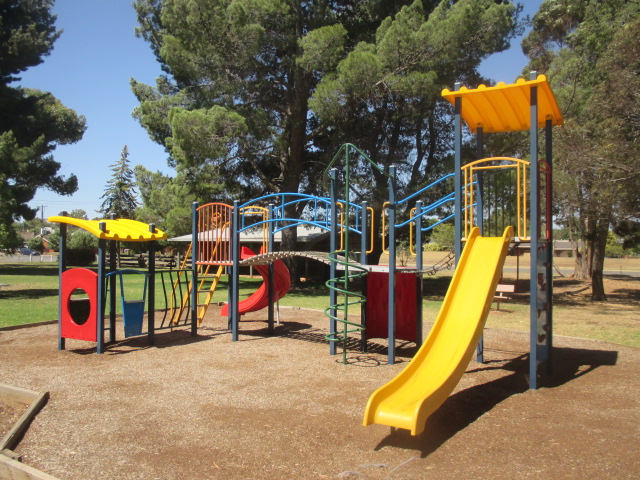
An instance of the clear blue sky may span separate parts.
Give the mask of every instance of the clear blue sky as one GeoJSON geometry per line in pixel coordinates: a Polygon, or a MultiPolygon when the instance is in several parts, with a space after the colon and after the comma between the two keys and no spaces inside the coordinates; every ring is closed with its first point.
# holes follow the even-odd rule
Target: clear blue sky
{"type": "MultiPolygon", "coordinates": [[[[99,214],[95,211],[103,204],[101,198],[111,174],[109,166],[119,160],[123,146],[127,144],[132,165],[140,164],[153,171],[159,170],[166,174],[173,174],[166,161],[167,156],[162,147],[152,142],[144,130],[130,115],[138,104],[129,87],[130,78],[152,85],[161,72],[147,44],[134,36],[136,17],[130,0],[56,0],[53,12],[58,16],[56,26],[64,31],[51,54],[43,63],[24,72],[19,85],[51,92],[67,106],[86,117],[88,127],[82,140],[74,145],[58,147],[54,153],[55,159],[62,164],[61,173],[65,176],[75,172],[79,181],[79,191],[71,197],[58,196],[47,190],[39,190],[30,205],[39,208],[44,205],[44,217],[55,215],[64,210],[84,209],[91,219],[99,214]]],[[[487,77],[508,83],[515,80],[527,62],[520,49],[520,39],[515,39],[509,51],[492,56],[481,65],[481,73],[487,77]]],[[[534,15],[542,0],[526,0],[524,14],[534,15]]]]}

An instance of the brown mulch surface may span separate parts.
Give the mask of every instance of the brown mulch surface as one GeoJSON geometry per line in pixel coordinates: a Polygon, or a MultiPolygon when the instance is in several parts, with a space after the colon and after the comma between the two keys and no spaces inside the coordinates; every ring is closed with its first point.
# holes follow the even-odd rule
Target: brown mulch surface
{"type": "Polygon", "coordinates": [[[27,408],[27,405],[16,402],[11,402],[4,399],[0,398],[0,439],[4,437],[20,418],[27,408]]]}
{"type": "Polygon", "coordinates": [[[485,333],[485,365],[472,361],[454,393],[428,421],[425,432],[417,437],[379,425],[361,427],[365,405],[372,392],[399,372],[414,352],[410,348],[400,348],[400,362],[392,366],[386,364],[385,342],[371,346],[370,353],[349,352],[349,365],[340,364],[339,357],[330,357],[323,339],[328,323],[320,312],[281,308],[282,323],[274,337],[265,337],[262,311],[241,323],[241,341],[232,343],[224,322],[211,311],[197,339],[182,330],[157,334],[157,347],[148,348],[144,338],[125,340],[109,347],[106,354],[98,356],[90,343],[67,340],[67,351],[57,351],[57,325],[50,325],[0,332],[0,383],[51,393],[49,402],[37,416],[17,449],[27,464],[65,480],[122,479],[414,479],[638,478],[640,471],[640,394],[640,350],[595,341],[555,337],[554,375],[542,379],[543,388],[528,391],[528,333],[489,329],[485,333]]]}

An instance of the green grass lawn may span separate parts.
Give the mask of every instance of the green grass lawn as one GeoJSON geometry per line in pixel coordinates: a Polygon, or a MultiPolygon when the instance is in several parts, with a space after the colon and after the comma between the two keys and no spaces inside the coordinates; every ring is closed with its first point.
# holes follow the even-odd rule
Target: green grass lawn
{"type": "Polygon", "coordinates": [[[58,269],[57,264],[36,263],[22,263],[18,264],[0,264],[0,284],[9,285],[0,288],[0,327],[40,322],[57,319],[58,291],[58,269]]]}
{"type": "MultiPolygon", "coordinates": [[[[56,264],[36,263],[19,263],[15,264],[0,264],[0,284],[9,285],[0,288],[0,327],[58,320],[58,268],[56,264]]],[[[555,334],[603,340],[640,348],[640,331],[633,306],[619,302],[597,305],[588,302],[580,305],[556,305],[554,329],[555,334]],[[624,321],[620,320],[624,314],[628,318],[624,321]]],[[[279,302],[281,306],[323,310],[329,306],[329,290],[323,283],[316,283],[293,289],[279,302]]],[[[500,312],[491,311],[487,323],[488,327],[525,331],[529,330],[529,308],[527,304],[515,302],[504,303],[500,312]]],[[[450,272],[430,277],[425,277],[424,286],[423,318],[426,323],[435,321],[450,280],[450,272]]],[[[156,307],[159,311],[171,303],[171,292],[177,275],[173,272],[171,276],[158,274],[156,280],[156,307]]],[[[126,275],[124,279],[126,300],[142,299],[144,279],[143,275],[126,275]]],[[[258,276],[251,278],[243,275],[240,280],[240,299],[246,299],[262,284],[262,278],[258,276]]],[[[227,302],[227,279],[224,275],[215,292],[213,302],[227,302]]],[[[120,313],[120,289],[118,280],[117,291],[116,312],[120,313]]],[[[211,279],[205,281],[204,290],[210,285],[211,279]]],[[[186,284],[182,284],[182,291],[186,295],[186,284]]],[[[357,315],[357,307],[351,312],[357,315]]]]}
{"type": "MultiPolygon", "coordinates": [[[[56,264],[37,263],[19,264],[0,264],[0,284],[9,285],[0,289],[0,328],[2,327],[56,320],[58,316],[58,268],[56,264]],[[28,307],[24,308],[27,301],[28,307]]],[[[286,306],[324,309],[328,304],[328,290],[322,286],[306,289],[292,290],[279,304],[286,306]]],[[[162,309],[172,305],[171,294],[177,277],[174,271],[171,275],[167,273],[156,275],[156,309],[162,309]]],[[[126,301],[142,299],[144,284],[144,275],[124,275],[123,280],[126,301]]],[[[240,300],[247,298],[262,284],[262,277],[241,277],[240,288],[240,300]]],[[[213,298],[213,302],[227,302],[227,277],[222,277],[213,298]]],[[[121,313],[120,283],[117,279],[116,286],[117,295],[116,312],[121,313]]],[[[207,290],[211,283],[210,279],[205,281],[202,289],[207,290]]],[[[186,284],[182,283],[182,296],[186,295],[187,289],[186,284]]],[[[181,297],[179,292],[173,301],[179,303],[181,297]]],[[[206,294],[201,293],[201,301],[206,294]]]]}

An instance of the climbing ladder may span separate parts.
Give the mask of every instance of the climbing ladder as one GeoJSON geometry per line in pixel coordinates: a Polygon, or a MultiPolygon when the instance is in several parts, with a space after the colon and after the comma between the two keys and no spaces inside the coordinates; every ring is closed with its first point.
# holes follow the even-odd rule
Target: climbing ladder
{"type": "MultiPolygon", "coordinates": [[[[198,325],[201,325],[207,310],[213,298],[216,289],[225,270],[225,266],[220,264],[213,274],[212,264],[197,264],[199,282],[197,286],[198,299],[201,293],[206,293],[206,297],[202,303],[198,302],[197,307],[198,308],[197,315],[198,325]],[[212,279],[208,288],[204,288],[205,284],[208,279],[212,279]]],[[[176,292],[179,290],[182,274],[188,271],[190,256],[193,252],[191,243],[180,267],[177,278],[173,285],[171,299],[171,307],[172,314],[171,321],[171,325],[177,325],[185,312],[189,307],[193,285],[193,281],[188,281],[186,294],[182,297],[180,302],[178,302],[176,292]]],[[[218,239],[214,248],[208,251],[210,254],[210,259],[215,257],[222,239],[218,239]]]]}

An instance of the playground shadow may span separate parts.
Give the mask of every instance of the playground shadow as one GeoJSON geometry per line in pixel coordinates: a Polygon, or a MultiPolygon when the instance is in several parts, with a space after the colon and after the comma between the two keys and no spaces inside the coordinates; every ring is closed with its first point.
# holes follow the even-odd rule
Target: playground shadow
{"type": "Polygon", "coordinates": [[[28,300],[41,299],[47,297],[56,297],[59,295],[59,291],[57,288],[53,289],[41,288],[37,288],[35,289],[5,290],[0,291],[0,298],[8,299],[21,300],[28,300]]]}
{"type": "MultiPolygon", "coordinates": [[[[494,370],[500,370],[512,372],[494,380],[476,385],[451,395],[437,411],[428,419],[423,433],[412,437],[406,429],[394,429],[375,447],[376,451],[388,446],[419,451],[422,458],[427,457],[459,432],[463,430],[499,404],[512,396],[525,393],[529,388],[529,353],[518,356],[504,363],[500,360],[489,362],[465,374],[472,374],[494,370]]],[[[557,388],[589,373],[600,367],[617,365],[618,351],[611,351],[567,348],[555,348],[554,353],[554,369],[551,375],[543,375],[540,379],[542,388],[557,388]]]]}
{"type": "Polygon", "coordinates": [[[2,275],[11,276],[44,276],[57,277],[59,273],[57,268],[53,268],[38,266],[33,266],[29,264],[14,264],[10,265],[2,265],[2,275]]]}
{"type": "MultiPolygon", "coordinates": [[[[242,338],[245,340],[260,340],[275,337],[295,337],[302,334],[299,333],[311,329],[313,325],[294,321],[282,321],[279,325],[274,322],[274,328],[272,333],[269,332],[267,321],[264,319],[254,319],[250,320],[242,320],[239,325],[239,337],[251,337],[250,339],[242,338]]],[[[231,330],[225,330],[228,334],[231,330]]]]}
{"type": "MultiPolygon", "coordinates": [[[[279,337],[317,344],[324,344],[328,346],[329,342],[326,337],[328,333],[327,329],[317,328],[308,323],[287,320],[274,327],[274,331],[270,335],[264,319],[258,320],[242,320],[239,334],[241,341],[263,340],[273,337],[279,337]],[[260,326],[256,328],[251,328],[251,324],[260,326]]],[[[376,356],[385,356],[389,353],[385,338],[380,344],[374,339],[368,339],[364,348],[362,340],[356,336],[349,336],[346,345],[348,358],[346,363],[359,366],[373,366],[386,365],[387,361],[380,361],[376,356]]],[[[396,348],[396,363],[407,362],[416,354],[417,348],[414,342],[405,341],[398,344],[396,348]]],[[[336,342],[337,355],[341,357],[342,350],[345,343],[341,340],[336,342]]],[[[337,361],[343,361],[340,357],[337,361]]]]}
{"type": "MultiPolygon", "coordinates": [[[[154,344],[149,346],[146,332],[141,335],[127,338],[122,336],[114,342],[110,342],[106,339],[104,355],[120,355],[138,352],[154,348],[160,349],[182,345],[190,345],[212,340],[219,336],[228,335],[228,331],[215,329],[200,326],[196,336],[192,336],[189,328],[177,328],[173,330],[159,331],[155,331],[154,336],[154,344]]],[[[95,344],[90,347],[74,348],[66,348],[65,350],[78,355],[88,355],[97,353],[95,344]]]]}

